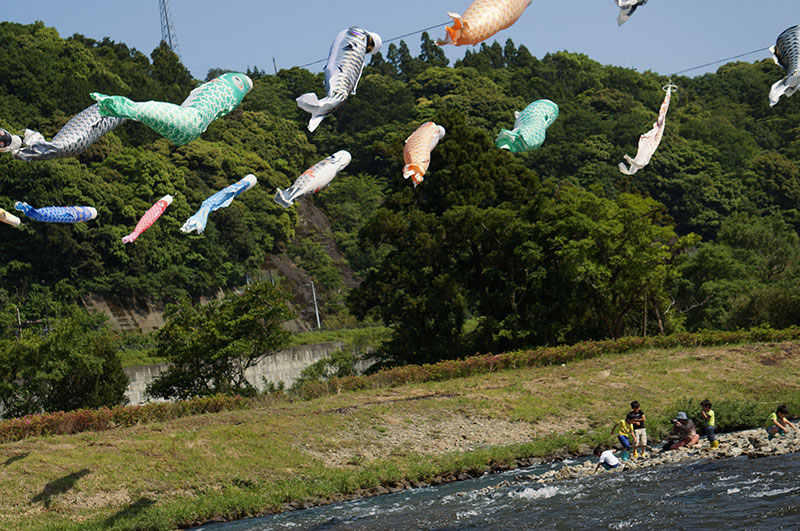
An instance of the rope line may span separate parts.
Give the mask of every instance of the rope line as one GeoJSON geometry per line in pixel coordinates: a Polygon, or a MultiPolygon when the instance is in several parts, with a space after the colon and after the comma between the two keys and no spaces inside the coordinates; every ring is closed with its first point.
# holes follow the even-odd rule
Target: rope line
{"type": "Polygon", "coordinates": [[[764,51],[769,49],[769,47],[766,47],[755,50],[734,56],[703,64],[701,65],[675,72],[671,75],[677,75],[709,66],[720,63],[725,62],[743,57],[764,51]]]}
{"type": "MultiPolygon", "coordinates": [[[[765,47],[759,49],[703,64],[674,72],[670,75],[678,75],[695,70],[741,58],[750,55],[769,50],[769,47],[765,47]]],[[[446,26],[452,22],[449,21],[425,28],[387,39],[384,42],[388,43],[431,30],[446,26]]],[[[304,68],[328,61],[326,57],[322,59],[301,65],[297,68],[304,68]]]]}
{"type": "MultiPolygon", "coordinates": [[[[447,22],[428,27],[385,40],[384,42],[388,43],[402,39],[411,36],[425,32],[430,30],[439,28],[447,25],[451,23],[451,21],[447,22]]],[[[318,60],[300,66],[297,68],[303,68],[317,64],[327,61],[327,58],[318,60]]]]}

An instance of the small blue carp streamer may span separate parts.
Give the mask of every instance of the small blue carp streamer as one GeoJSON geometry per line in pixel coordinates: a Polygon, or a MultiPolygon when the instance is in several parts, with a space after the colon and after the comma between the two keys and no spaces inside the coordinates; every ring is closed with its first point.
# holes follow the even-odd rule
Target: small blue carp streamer
{"type": "Polygon", "coordinates": [[[234,198],[253,187],[257,184],[257,179],[253,174],[249,174],[244,178],[237,182],[217,192],[203,201],[199,210],[184,223],[180,230],[186,233],[194,231],[201,233],[205,230],[209,214],[221,208],[228,207],[232,202],[234,198]]]}
{"type": "Polygon", "coordinates": [[[15,203],[15,209],[22,212],[25,216],[36,221],[47,223],[78,223],[91,220],[97,218],[97,212],[95,208],[84,206],[56,207],[44,207],[37,209],[33,208],[27,203],[19,201],[15,203]]]}

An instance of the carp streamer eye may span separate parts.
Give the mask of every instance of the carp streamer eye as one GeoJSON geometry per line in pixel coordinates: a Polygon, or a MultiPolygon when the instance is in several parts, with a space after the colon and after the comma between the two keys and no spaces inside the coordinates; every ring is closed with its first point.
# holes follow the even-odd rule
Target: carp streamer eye
{"type": "Polygon", "coordinates": [[[244,87],[244,82],[240,76],[235,76],[234,75],[233,80],[236,85],[240,90],[244,90],[245,86],[244,87]]]}
{"type": "Polygon", "coordinates": [[[374,38],[370,35],[368,35],[367,40],[368,40],[366,49],[367,53],[371,53],[375,48],[376,44],[374,38]]]}

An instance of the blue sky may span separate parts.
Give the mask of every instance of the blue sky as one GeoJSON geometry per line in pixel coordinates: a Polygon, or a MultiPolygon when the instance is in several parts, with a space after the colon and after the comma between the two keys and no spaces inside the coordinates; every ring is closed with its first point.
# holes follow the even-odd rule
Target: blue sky
{"type": "MultiPolygon", "coordinates": [[[[602,63],[655,71],[664,75],[712,61],[770,46],[781,31],[800,22],[800,0],[650,0],[622,28],[616,25],[617,8],[613,0],[535,0],[515,25],[495,37],[502,43],[509,38],[528,47],[536,57],[560,50],[584,53],[602,63]]],[[[387,39],[447,21],[447,11],[463,12],[472,0],[278,0],[170,0],[183,62],[197,78],[203,79],[211,67],[240,71],[255,65],[271,73],[274,56],[279,69],[325,59],[332,39],[338,31],[354,24],[379,33],[387,39]]],[[[123,42],[149,55],[161,39],[158,0],[102,0],[36,0],[32,2],[4,2],[2,20],[27,23],[39,20],[57,29],[63,38],[77,32],[98,40],[106,36],[116,41],[123,42]]],[[[465,47],[447,47],[450,59],[462,57],[465,47]]],[[[418,50],[419,35],[406,38],[414,53],[418,50]]],[[[751,61],[770,56],[764,51],[741,59],[751,61]]],[[[716,70],[717,65],[688,73],[694,75],[716,70]]],[[[443,27],[430,31],[434,39],[444,35],[443,27]]],[[[321,70],[324,62],[310,69],[321,70]]]]}

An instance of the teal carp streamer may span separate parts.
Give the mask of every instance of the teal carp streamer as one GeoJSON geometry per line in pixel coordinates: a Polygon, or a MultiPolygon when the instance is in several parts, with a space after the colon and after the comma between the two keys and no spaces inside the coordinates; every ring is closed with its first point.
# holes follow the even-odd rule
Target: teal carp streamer
{"type": "Polygon", "coordinates": [[[184,145],[198,138],[214,120],[230,113],[240,105],[244,97],[252,90],[253,84],[251,79],[243,73],[229,72],[195,88],[180,106],[171,103],[151,101],[145,102],[135,102],[123,96],[109,96],[94,92],[90,96],[98,102],[100,116],[110,116],[122,118],[128,118],[142,122],[178,146],[184,145]]]}
{"type": "Polygon", "coordinates": [[[555,122],[559,114],[558,104],[546,99],[541,99],[530,104],[521,112],[515,112],[516,119],[513,130],[502,129],[496,141],[496,147],[509,150],[514,153],[529,151],[539,148],[545,141],[547,128],[555,122]]]}

